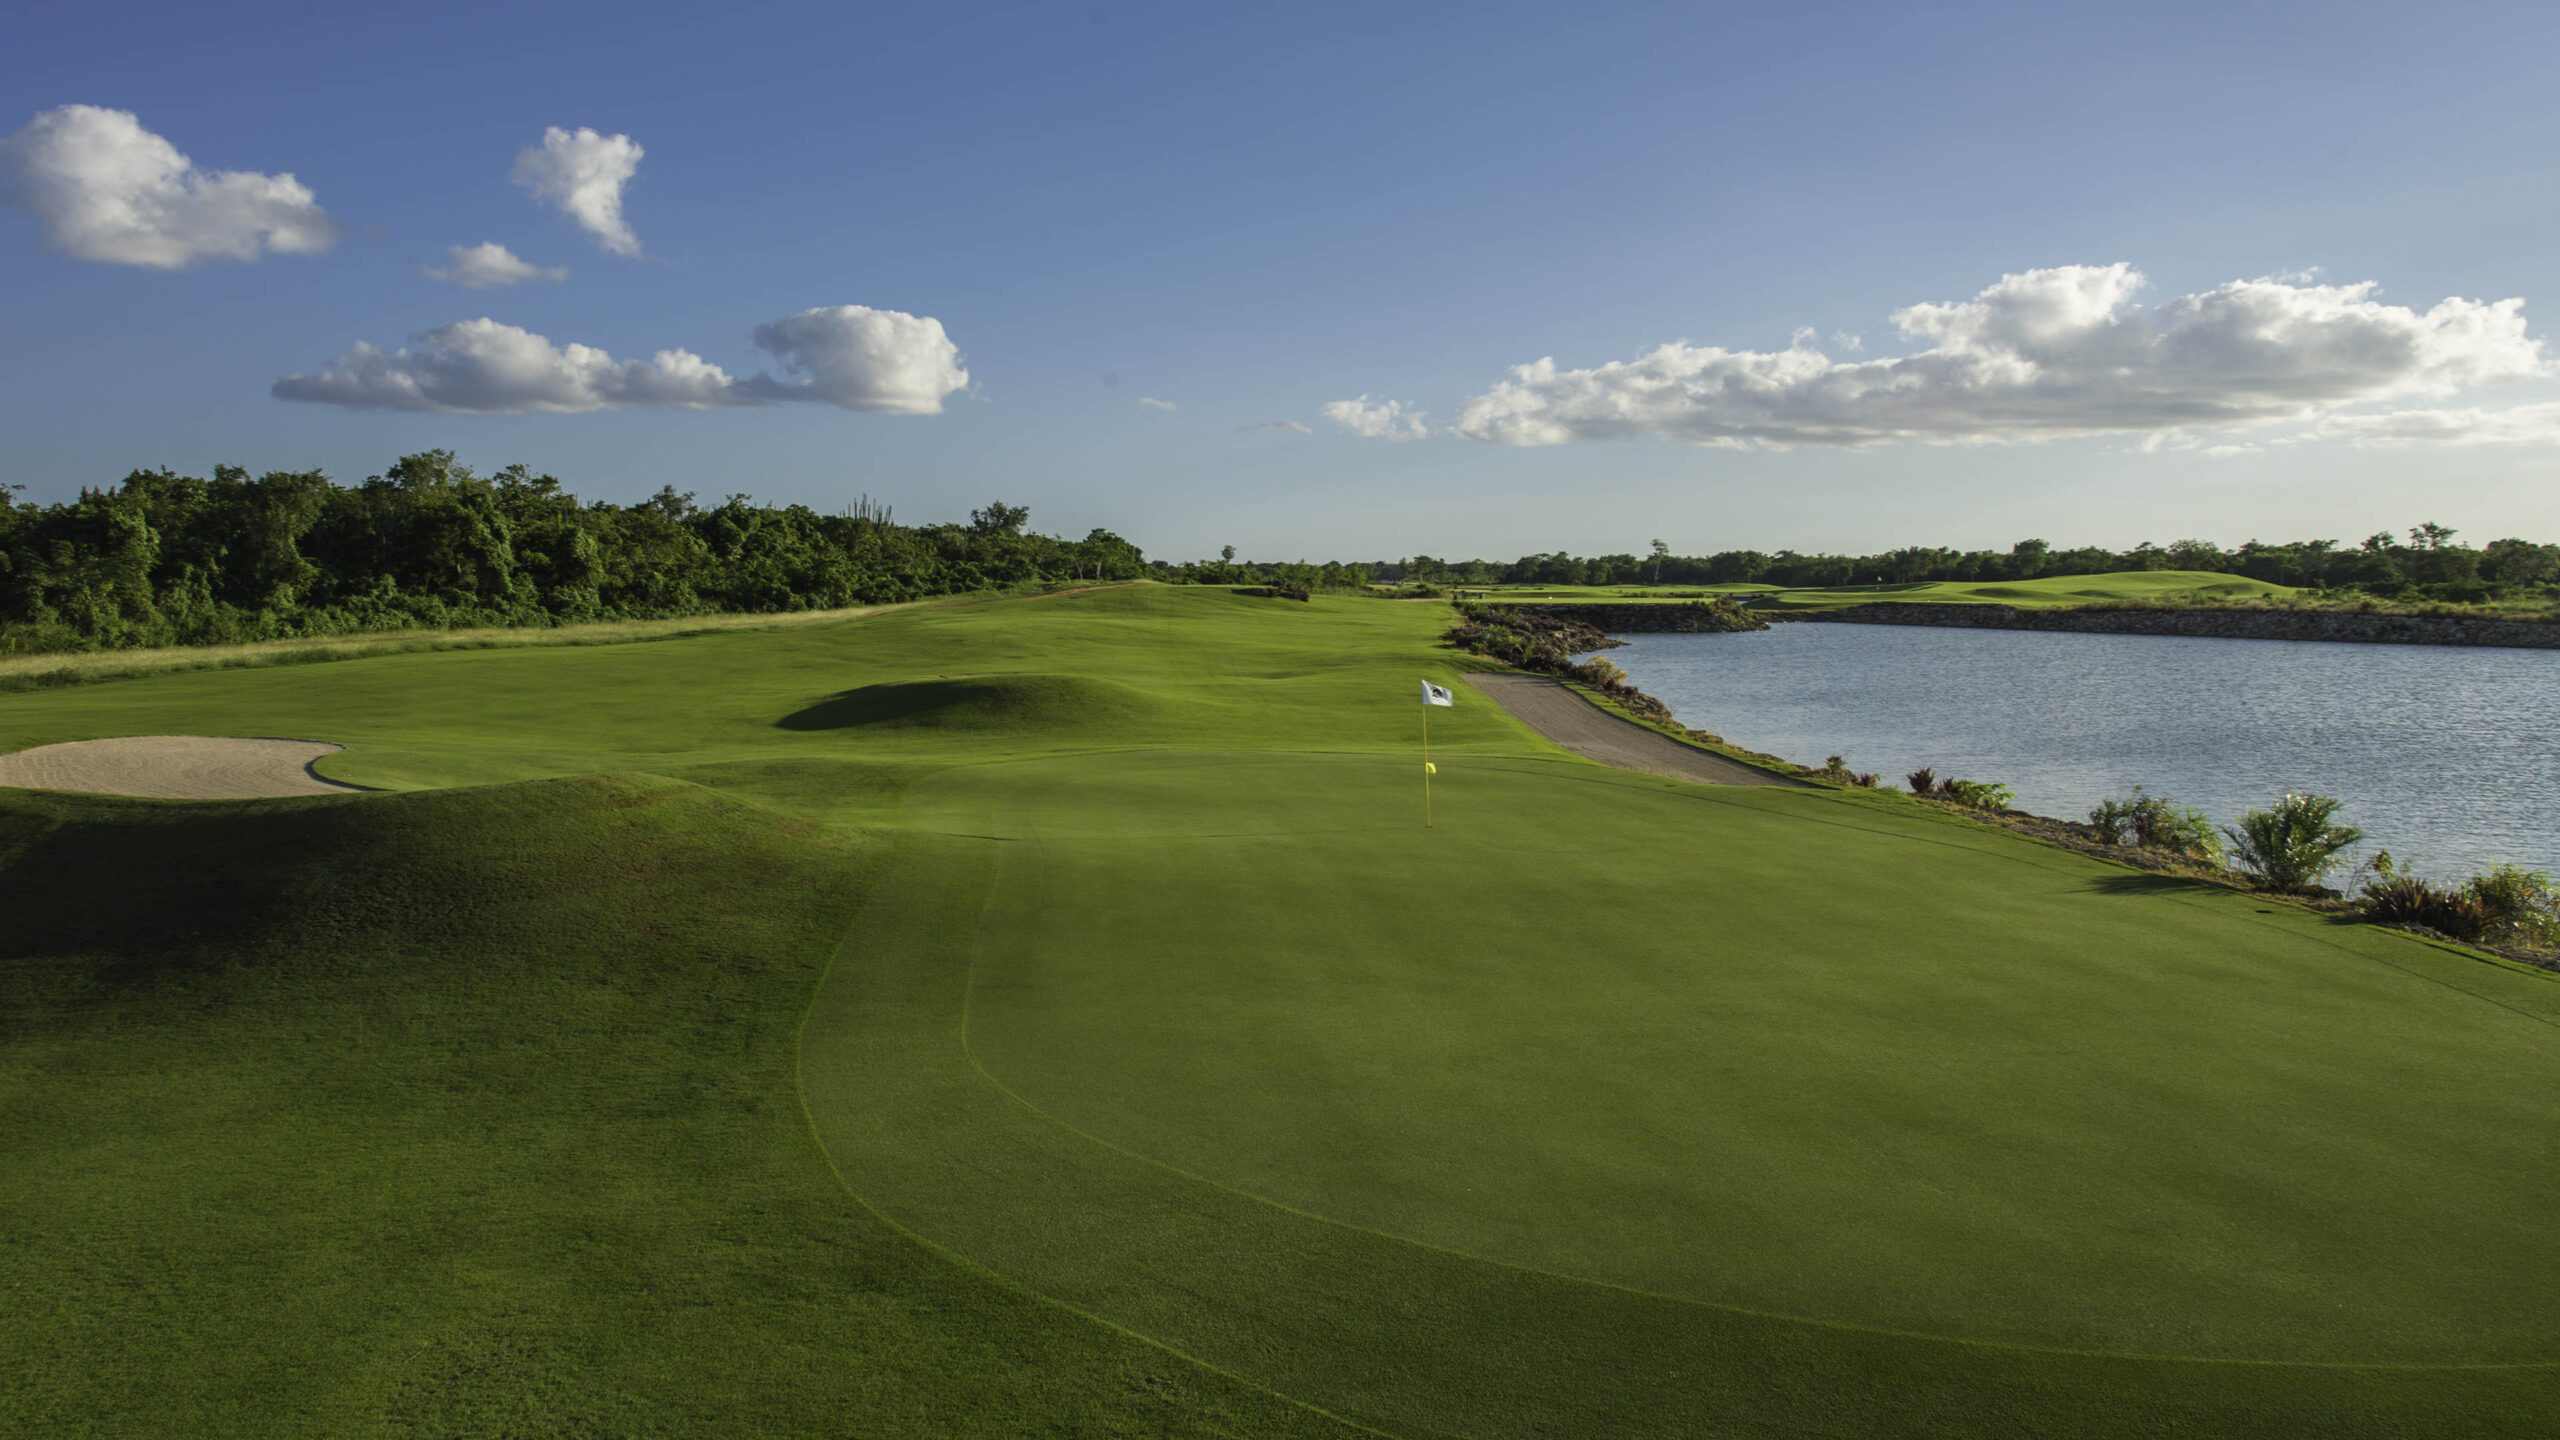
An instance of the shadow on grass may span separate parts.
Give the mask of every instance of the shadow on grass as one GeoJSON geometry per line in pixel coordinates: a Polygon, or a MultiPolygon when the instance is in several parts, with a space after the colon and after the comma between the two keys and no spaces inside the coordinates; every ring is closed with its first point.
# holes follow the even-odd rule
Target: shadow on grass
{"type": "Polygon", "coordinates": [[[2228,892],[2228,887],[2201,878],[2150,872],[2129,872],[2102,875],[2092,879],[2091,888],[2101,894],[2121,896],[2138,896],[2205,891],[2228,892]]]}
{"type": "Polygon", "coordinates": [[[1054,674],[1013,674],[876,684],[843,691],[775,721],[779,729],[807,732],[889,725],[952,728],[999,728],[1028,725],[1052,727],[1127,720],[1153,712],[1158,704],[1141,690],[1114,682],[1054,674]]]}

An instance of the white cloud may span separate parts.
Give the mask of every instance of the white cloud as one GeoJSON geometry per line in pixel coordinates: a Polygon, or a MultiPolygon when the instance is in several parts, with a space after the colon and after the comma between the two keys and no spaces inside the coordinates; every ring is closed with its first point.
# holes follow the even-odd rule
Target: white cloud
{"type": "Polygon", "coordinates": [[[316,373],[285,376],[270,388],[275,398],[356,408],[458,413],[575,413],[637,405],[697,409],[730,408],[791,401],[815,401],[854,410],[937,414],[943,396],[969,383],[956,351],[937,320],[858,306],[814,309],[757,327],[754,341],[802,379],[783,382],[763,373],[741,380],[689,350],[667,348],[648,360],[617,361],[605,350],[581,344],[555,345],[545,336],[485,318],[444,325],[416,337],[415,347],[385,352],[363,342],[316,373]]]}
{"type": "Polygon", "coordinates": [[[853,410],[918,414],[941,413],[943,397],[967,387],[970,381],[957,349],[937,319],[855,305],[815,308],[755,327],[753,343],[779,359],[787,373],[806,378],[794,383],[777,382],[761,375],[741,384],[757,399],[816,400],[853,410]]]}
{"type": "Polygon", "coordinates": [[[584,126],[573,133],[555,126],[547,128],[541,144],[521,151],[511,173],[513,182],[563,211],[595,238],[602,248],[615,255],[638,256],[641,244],[622,215],[622,189],[633,177],[645,151],[626,134],[606,136],[584,126]]]}
{"type": "Polygon", "coordinates": [[[11,174],[11,199],[37,217],[52,248],[78,259],[178,271],[206,259],[256,260],[262,253],[315,254],[329,249],[343,229],[292,174],[200,170],[168,140],[143,128],[133,112],[83,105],[68,105],[41,112],[0,146],[11,174]]]}
{"type": "Polygon", "coordinates": [[[1269,432],[1280,432],[1300,434],[1312,434],[1311,428],[1303,422],[1292,419],[1284,419],[1261,422],[1238,427],[1238,433],[1269,432]]]}
{"type": "Polygon", "coordinates": [[[1138,403],[1143,406],[1170,412],[1176,411],[1180,408],[1176,403],[1153,397],[1141,396],[1138,403]]]}
{"type": "Polygon", "coordinates": [[[1331,402],[1320,407],[1320,413],[1353,434],[1366,438],[1382,438],[1398,442],[1422,438],[1429,434],[1424,411],[1410,410],[1400,401],[1390,400],[1372,403],[1366,393],[1356,399],[1331,402]]]}
{"type": "Polygon", "coordinates": [[[2545,403],[2494,410],[2482,408],[2417,410],[2324,417],[2307,438],[2347,440],[2359,446],[2401,447],[2415,445],[2560,444],[2560,403],[2545,403]]]}
{"type": "Polygon", "coordinates": [[[2521,302],[2449,299],[2424,312],[2376,302],[2373,284],[2334,286],[2283,279],[2242,280],[2145,308],[2131,301],[2144,280],[2130,265],[2064,267],[2007,276],[1969,301],[1914,305],[1891,317],[1906,337],[1930,346],[1904,357],[1834,362],[1801,335],[1789,350],[1763,353],[1672,343],[1636,360],[1568,371],[1543,358],[1467,404],[1455,428],[1478,439],[1518,446],[1640,435],[1710,445],[1764,446],[2006,442],[2309,418],[2339,406],[2546,374],[2542,342],[2527,337],[2521,302]]]}
{"type": "Polygon", "coordinates": [[[566,268],[535,266],[521,259],[497,242],[485,242],[476,246],[452,245],[446,252],[446,265],[443,269],[429,268],[424,272],[431,278],[456,284],[469,289],[506,287],[532,280],[558,281],[567,278],[566,268]]]}
{"type": "Polygon", "coordinates": [[[662,350],[651,361],[615,361],[606,351],[577,343],[556,347],[544,336],[485,318],[447,324],[417,336],[417,348],[386,353],[362,342],[318,373],[286,376],[271,387],[276,398],[362,408],[441,412],[516,412],[573,413],[637,404],[707,409],[736,403],[737,382],[718,367],[685,350],[662,350]]]}

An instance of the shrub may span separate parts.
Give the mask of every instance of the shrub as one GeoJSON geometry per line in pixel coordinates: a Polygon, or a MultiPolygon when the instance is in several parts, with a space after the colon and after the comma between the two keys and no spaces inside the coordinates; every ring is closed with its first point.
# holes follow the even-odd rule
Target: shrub
{"type": "Polygon", "coordinates": [[[2103,843],[2111,845],[2127,844],[2135,832],[2135,818],[2139,808],[2149,800],[2137,785],[2132,796],[2122,799],[2111,797],[2104,799],[2089,812],[2089,822],[2103,843]]]}
{"type": "Polygon", "coordinates": [[[2000,784],[1950,778],[1938,781],[1937,792],[1939,797],[1970,808],[1987,811],[2001,811],[2009,809],[2015,797],[2009,787],[2000,784]]]}
{"type": "Polygon", "coordinates": [[[1573,667],[1583,681],[1603,689],[1614,689],[1626,686],[1627,678],[1623,670],[1605,657],[1595,656],[1573,667]]]}
{"type": "Polygon", "coordinates": [[[1827,756],[1824,766],[1816,774],[1835,783],[1871,789],[1876,787],[1881,777],[1877,772],[1854,772],[1846,765],[1845,757],[1838,755],[1827,756]]]}
{"type": "Polygon", "coordinates": [[[2219,865],[2225,862],[2226,854],[2222,837],[2205,813],[2199,809],[2177,807],[2164,802],[2161,811],[2150,827],[2138,833],[2138,842],[2173,854],[2219,865]]]}
{"type": "Polygon", "coordinates": [[[2538,948],[2560,947],[2560,897],[2548,873],[2523,870],[2515,865],[2501,865],[2473,877],[2463,892],[2479,907],[2483,920],[2482,938],[2538,948]]]}
{"type": "Polygon", "coordinates": [[[2450,891],[2439,888],[2416,876],[2393,873],[2386,869],[2366,883],[2360,906],[2365,917],[2379,923],[2422,927],[2459,940],[2483,939],[2490,925],[2485,907],[2467,889],[2450,891]]]}
{"type": "Polygon", "coordinates": [[[2224,859],[2224,847],[2209,818],[2200,810],[2179,806],[2165,797],[2148,795],[2139,785],[2126,797],[2105,799],[2089,813],[2089,821],[2104,843],[2115,845],[2127,844],[2158,849],[2181,856],[2218,863],[2224,859]]]}
{"type": "Polygon", "coordinates": [[[1937,783],[1937,777],[1932,767],[1924,766],[1906,775],[1906,782],[1912,794],[1925,796],[1933,792],[1937,783]]]}
{"type": "Polygon", "coordinates": [[[2267,888],[2289,892],[2306,891],[2341,864],[2344,850],[2364,839],[2362,830],[2334,822],[2341,802],[2332,797],[2289,793],[2268,810],[2245,810],[2236,827],[2225,827],[2233,857],[2241,869],[2267,888]]]}

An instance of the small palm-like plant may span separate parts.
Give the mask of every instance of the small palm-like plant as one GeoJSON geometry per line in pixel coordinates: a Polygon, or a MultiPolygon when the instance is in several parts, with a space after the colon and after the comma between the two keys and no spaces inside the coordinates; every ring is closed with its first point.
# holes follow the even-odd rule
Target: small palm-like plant
{"type": "Polygon", "coordinates": [[[2490,930],[2492,921],[2482,901],[2467,889],[2443,890],[2417,876],[2383,871],[2365,885],[2361,906],[2366,917],[2385,924],[2419,926],[2459,940],[2478,940],[2490,930]]]}
{"type": "Polygon", "coordinates": [[[1906,775],[1906,782],[1913,795],[1927,795],[1933,792],[1937,783],[1937,777],[1933,767],[1924,766],[1906,775]]]}
{"type": "Polygon", "coordinates": [[[2224,828],[2237,866],[2269,888],[2292,893],[2307,890],[2343,863],[2343,852],[2364,838],[2362,830],[2335,822],[2341,802],[2333,797],[2289,793],[2269,809],[2244,811],[2235,827],[2224,828]]]}

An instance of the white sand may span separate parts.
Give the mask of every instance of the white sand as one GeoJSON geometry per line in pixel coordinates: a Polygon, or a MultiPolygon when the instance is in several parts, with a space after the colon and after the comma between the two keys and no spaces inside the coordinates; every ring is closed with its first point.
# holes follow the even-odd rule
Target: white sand
{"type": "Polygon", "coordinates": [[[360,788],[321,779],[308,768],[316,759],[344,748],[336,744],[296,740],[177,736],[144,736],[61,743],[0,755],[0,786],[164,798],[236,798],[349,793],[360,788]]]}

